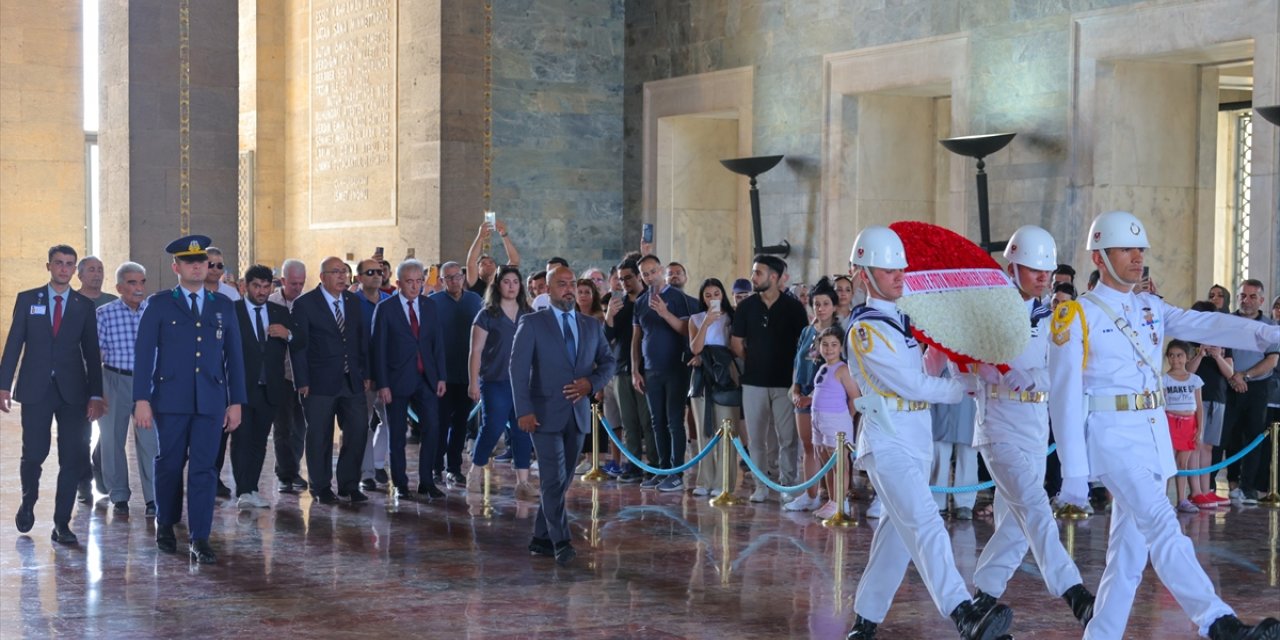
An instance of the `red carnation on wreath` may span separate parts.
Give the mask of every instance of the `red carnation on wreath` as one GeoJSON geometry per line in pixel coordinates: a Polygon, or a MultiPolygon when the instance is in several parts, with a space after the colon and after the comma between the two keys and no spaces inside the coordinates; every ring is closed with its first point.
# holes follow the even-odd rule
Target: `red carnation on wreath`
{"type": "Polygon", "coordinates": [[[903,242],[908,265],[904,275],[904,294],[897,304],[911,319],[913,331],[918,340],[942,351],[964,371],[972,364],[983,363],[998,365],[1002,371],[1008,370],[1003,364],[1018,356],[1030,341],[1030,329],[1021,295],[994,259],[979,246],[953,231],[933,224],[911,221],[900,221],[889,225],[903,242]]]}

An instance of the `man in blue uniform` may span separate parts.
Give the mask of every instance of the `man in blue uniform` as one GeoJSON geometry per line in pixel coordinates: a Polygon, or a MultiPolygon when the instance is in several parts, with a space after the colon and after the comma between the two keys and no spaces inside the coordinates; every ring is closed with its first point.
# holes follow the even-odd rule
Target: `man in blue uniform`
{"type": "Polygon", "coordinates": [[[137,336],[133,382],[134,418],[137,428],[157,428],[160,443],[155,472],[157,510],[156,543],[161,552],[174,553],[177,548],[174,525],[181,517],[183,467],[190,461],[187,475],[189,548],[191,558],[203,564],[216,563],[216,555],[208,542],[211,527],[217,480],[215,461],[222,432],[237,429],[246,395],[239,327],[232,302],[222,295],[205,291],[203,282],[208,268],[209,237],[194,235],[175,240],[165,250],[174,256],[172,268],[179,278],[179,286],[152,296],[142,317],[137,336]]]}

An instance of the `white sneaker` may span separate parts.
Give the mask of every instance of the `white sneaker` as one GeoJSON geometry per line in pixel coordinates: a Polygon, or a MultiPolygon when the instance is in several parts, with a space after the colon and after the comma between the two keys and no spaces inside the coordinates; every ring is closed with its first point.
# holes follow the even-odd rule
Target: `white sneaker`
{"type": "Polygon", "coordinates": [[[583,475],[592,469],[591,462],[589,456],[581,461],[578,465],[575,470],[575,475],[583,475]]]}
{"type": "Polygon", "coordinates": [[[816,498],[811,498],[805,493],[801,493],[800,496],[787,503],[783,506],[784,510],[792,512],[805,511],[809,511],[818,506],[816,498]]]}
{"type": "Polygon", "coordinates": [[[695,496],[706,496],[709,494],[707,487],[698,486],[693,489],[692,494],[695,496]]]}
{"type": "Polygon", "coordinates": [[[715,489],[710,491],[709,495],[712,499],[718,497],[723,493],[721,489],[715,489]]]}
{"type": "Polygon", "coordinates": [[[769,488],[762,486],[756,488],[749,498],[749,501],[755,503],[763,503],[768,499],[769,493],[769,488]]]}
{"type": "Polygon", "coordinates": [[[866,518],[882,518],[883,506],[881,501],[877,496],[872,502],[866,512],[866,518]]]}
{"type": "Polygon", "coordinates": [[[258,508],[267,508],[271,505],[267,500],[263,498],[256,492],[250,492],[252,493],[242,494],[237,498],[237,507],[241,509],[258,508]]]}
{"type": "Polygon", "coordinates": [[[1239,506],[1244,504],[1244,493],[1240,488],[1230,489],[1228,496],[1232,505],[1239,506]]]}
{"type": "Polygon", "coordinates": [[[833,501],[828,501],[812,514],[813,516],[821,520],[825,520],[834,516],[838,510],[837,503],[833,501]]]}

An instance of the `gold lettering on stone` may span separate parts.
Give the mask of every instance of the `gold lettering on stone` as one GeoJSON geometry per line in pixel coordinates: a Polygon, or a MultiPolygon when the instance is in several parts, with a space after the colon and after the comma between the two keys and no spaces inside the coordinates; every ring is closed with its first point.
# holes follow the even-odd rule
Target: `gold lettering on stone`
{"type": "Polygon", "coordinates": [[[312,228],[336,228],[395,223],[396,155],[396,102],[397,0],[312,0],[310,15],[310,220],[312,228]]]}

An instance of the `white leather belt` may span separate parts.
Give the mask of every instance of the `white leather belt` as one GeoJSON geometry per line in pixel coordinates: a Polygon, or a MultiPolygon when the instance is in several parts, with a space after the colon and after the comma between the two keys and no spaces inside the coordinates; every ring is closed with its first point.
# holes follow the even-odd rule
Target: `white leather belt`
{"type": "Polygon", "coordinates": [[[1025,403],[1045,403],[1048,399],[1048,392],[1040,391],[1015,391],[1007,388],[999,387],[990,387],[988,391],[988,399],[1025,403]]]}
{"type": "Polygon", "coordinates": [[[1134,411],[1158,409],[1164,406],[1165,401],[1163,391],[1157,390],[1155,391],[1145,391],[1140,394],[1125,394],[1112,396],[1108,395],[1098,396],[1089,396],[1089,410],[1094,411],[1134,411]]]}

